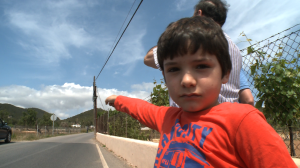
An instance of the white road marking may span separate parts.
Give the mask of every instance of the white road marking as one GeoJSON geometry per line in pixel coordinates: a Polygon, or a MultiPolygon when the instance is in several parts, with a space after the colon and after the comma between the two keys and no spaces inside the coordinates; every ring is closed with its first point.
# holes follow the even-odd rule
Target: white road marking
{"type": "Polygon", "coordinates": [[[96,144],[97,150],[98,148],[98,152],[100,156],[100,157],[103,167],[104,168],[109,168],[105,160],[103,155],[102,154],[102,153],[98,145],[99,144],[96,144]]]}

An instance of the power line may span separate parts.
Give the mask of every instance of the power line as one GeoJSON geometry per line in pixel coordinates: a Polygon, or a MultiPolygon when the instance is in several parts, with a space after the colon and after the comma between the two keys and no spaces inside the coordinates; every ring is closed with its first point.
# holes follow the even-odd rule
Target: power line
{"type": "Polygon", "coordinates": [[[145,98],[141,100],[145,100],[152,97],[151,96],[151,95],[150,95],[145,98]]]}
{"type": "Polygon", "coordinates": [[[120,32],[124,25],[132,9],[136,1],[137,0],[134,0],[134,1],[125,19],[116,37],[109,52],[108,54],[106,60],[109,56],[109,53],[111,53],[112,49],[113,49],[113,45],[114,45],[117,39],[117,37],[118,37],[120,32]]]}
{"type": "Polygon", "coordinates": [[[114,48],[109,56],[106,61],[99,73],[96,79],[96,81],[103,70],[108,61],[113,53],[115,49],[122,37],[128,27],[136,13],[143,1],[144,0],[141,0],[141,1],[134,13],[127,25],[120,37],[114,48]]]}
{"type": "Polygon", "coordinates": [[[103,105],[102,102],[98,89],[97,87],[97,91],[99,99],[100,102],[104,111],[108,111],[106,110],[105,110],[103,105]]]}

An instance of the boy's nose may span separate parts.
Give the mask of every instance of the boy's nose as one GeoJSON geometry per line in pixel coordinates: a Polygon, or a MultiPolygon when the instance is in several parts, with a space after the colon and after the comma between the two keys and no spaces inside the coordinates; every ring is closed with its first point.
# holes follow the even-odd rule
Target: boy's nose
{"type": "Polygon", "coordinates": [[[194,77],[191,75],[193,74],[187,73],[183,75],[181,85],[184,87],[188,87],[186,88],[190,87],[194,87],[196,85],[196,81],[194,77]]]}

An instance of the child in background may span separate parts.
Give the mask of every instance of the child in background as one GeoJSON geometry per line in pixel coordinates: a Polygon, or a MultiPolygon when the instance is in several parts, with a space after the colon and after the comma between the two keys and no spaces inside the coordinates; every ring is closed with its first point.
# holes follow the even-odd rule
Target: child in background
{"type": "Polygon", "coordinates": [[[198,16],[181,19],[169,26],[161,36],[158,42],[158,61],[162,71],[170,96],[181,108],[171,107],[159,107],[145,101],[138,99],[121,96],[112,95],[105,100],[106,103],[114,107],[119,111],[127,113],[147,126],[160,132],[161,136],[154,166],[158,168],[165,167],[183,167],[187,168],[194,167],[214,167],[218,168],[233,167],[263,168],[272,167],[297,167],[290,156],[288,151],[283,141],[275,131],[267,122],[263,114],[251,105],[232,103],[218,103],[218,98],[222,84],[227,83],[231,69],[231,63],[228,48],[228,44],[220,26],[215,23],[212,19],[198,16]]]}

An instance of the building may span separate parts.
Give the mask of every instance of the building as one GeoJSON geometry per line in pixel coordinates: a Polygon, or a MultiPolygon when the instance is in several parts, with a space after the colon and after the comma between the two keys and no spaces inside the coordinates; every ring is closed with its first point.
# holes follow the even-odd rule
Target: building
{"type": "Polygon", "coordinates": [[[81,128],[81,125],[77,124],[73,124],[75,125],[71,125],[71,127],[81,128]]]}

